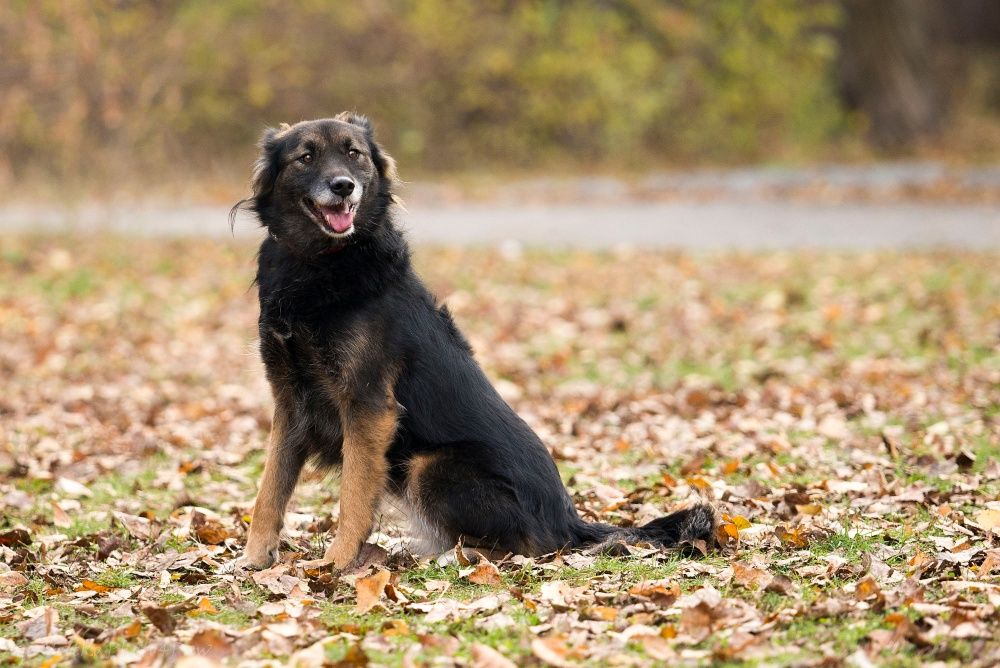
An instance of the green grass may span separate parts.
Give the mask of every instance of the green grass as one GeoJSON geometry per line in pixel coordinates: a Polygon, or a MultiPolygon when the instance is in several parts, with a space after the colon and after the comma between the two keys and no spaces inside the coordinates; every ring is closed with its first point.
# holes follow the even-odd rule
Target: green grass
{"type": "MultiPolygon", "coordinates": [[[[536,626],[574,629],[594,651],[613,651],[614,659],[581,661],[581,665],[652,664],[640,640],[619,647],[611,634],[636,623],[680,630],[680,609],[645,605],[628,591],[641,580],[668,580],[687,595],[711,585],[728,606],[752,605],[766,627],[752,656],[728,658],[732,629],[718,627],[702,642],[675,641],[676,650],[707,653],[692,664],[728,666],[794,666],[847,657],[891,626],[892,613],[921,618],[908,604],[852,609],[828,618],[816,607],[829,598],[850,602],[866,556],[877,554],[907,578],[914,553],[938,554],[933,537],[958,537],[953,520],[938,513],[941,504],[969,517],[1000,496],[1000,482],[984,476],[1000,453],[1000,396],[991,380],[1000,366],[996,337],[997,260],[991,254],[636,254],[624,260],[614,254],[525,252],[520,260],[501,260],[492,251],[420,251],[416,260],[430,284],[467,291],[453,311],[485,367],[523,389],[516,408],[545,429],[552,447],[576,455],[558,462],[560,475],[582,499],[589,479],[614,486],[634,499],[601,519],[636,519],[644,503],[660,509],[690,500],[688,478],[704,478],[724,513],[749,517],[758,537],[696,559],[671,553],[642,558],[600,556],[583,568],[559,563],[502,566],[500,587],[472,584],[452,565],[421,564],[396,571],[403,592],[421,590],[432,579],[450,583],[447,592],[430,592],[421,602],[442,596],[464,602],[517,591],[501,608],[514,621],[509,628],[485,629],[482,614],[429,623],[424,613],[391,602],[359,616],[351,579],[334,580],[305,607],[316,614],[316,635],[339,636],[326,649],[329,662],[358,660],[348,633],[363,637],[370,664],[400,666],[413,645],[417,666],[455,659],[470,664],[473,643],[490,645],[518,664],[541,665],[530,653],[536,626]],[[869,511],[876,490],[836,495],[824,486],[830,480],[878,480],[898,490],[927,484],[928,499],[869,511]],[[747,588],[719,577],[733,563],[760,565],[793,581],[792,594],[747,588]],[[544,600],[543,586],[555,579],[581,591],[568,610],[552,611],[544,600]],[[818,434],[815,425],[827,413],[844,420],[849,438],[843,442],[818,434]],[[597,630],[587,611],[597,604],[629,610],[597,630]],[[778,525],[806,531],[805,547],[783,545],[771,532],[778,525]],[[800,516],[786,495],[805,492],[823,511],[800,516]],[[835,576],[805,576],[803,569],[825,569],[832,554],[848,562],[835,576]],[[569,338],[546,329],[553,317],[575,321],[577,334],[569,338]],[[713,399],[702,407],[686,404],[687,393],[707,386],[713,399]],[[960,448],[975,456],[969,470],[947,471],[960,448]],[[892,427],[900,456],[893,460],[880,439],[885,426],[892,427]],[[751,480],[768,490],[756,500],[733,497],[751,480]],[[952,426],[945,440],[927,437],[927,428],[945,418],[952,426]],[[640,468],[644,474],[612,481],[609,472],[640,468]],[[567,390],[578,379],[591,382],[592,389],[567,390]],[[879,419],[861,407],[869,394],[879,419]],[[774,438],[787,442],[788,450],[773,451],[774,438]],[[598,320],[580,317],[586,311],[603,311],[598,320]],[[699,458],[698,470],[680,473],[699,458]]],[[[240,632],[268,622],[252,609],[281,598],[241,575],[235,582],[246,606],[231,603],[232,589],[213,567],[240,555],[244,524],[262,469],[271,407],[254,349],[256,306],[249,285],[253,248],[194,242],[115,242],[0,239],[0,345],[13,353],[1,360],[12,371],[0,402],[9,450],[47,473],[43,478],[16,477],[0,470],[0,498],[14,490],[28,496],[28,507],[4,509],[0,531],[22,524],[33,538],[26,560],[9,562],[29,576],[13,607],[0,608],[0,635],[24,644],[16,627],[25,608],[54,605],[68,634],[75,624],[113,630],[132,620],[109,615],[111,596],[93,595],[84,608],[68,603],[84,577],[114,589],[142,587],[141,599],[167,606],[208,596],[217,613],[177,614],[181,639],[195,624],[216,623],[240,632]],[[97,562],[98,542],[113,536],[125,558],[142,549],[141,566],[171,551],[189,555],[206,549],[187,526],[191,503],[210,509],[231,533],[220,554],[189,569],[173,568],[167,587],[113,560],[97,562]],[[62,475],[85,482],[92,496],[79,498],[67,528],[54,526],[52,500],[65,498],[53,482],[62,475]],[[113,511],[154,516],[162,531],[155,542],[135,539],[112,516],[113,511]],[[63,391],[93,386],[92,401],[63,401],[63,391]],[[69,266],[53,267],[52,253],[70,247],[69,266]],[[184,475],[179,465],[197,461],[201,468],[184,475]]],[[[957,666],[974,661],[994,645],[939,637],[929,649],[906,642],[871,659],[880,665],[910,667],[938,660],[957,666]]],[[[336,476],[300,485],[290,508],[318,520],[333,515],[339,489],[336,476]]],[[[144,614],[139,638],[109,640],[92,657],[97,666],[161,638],[144,614]]],[[[305,524],[290,524],[285,546],[318,558],[328,537],[305,524]]],[[[928,582],[923,597],[932,604],[953,595],[942,582],[928,582]]],[[[976,579],[976,572],[965,566],[935,572],[937,579],[976,579]]],[[[968,591],[961,598],[968,605],[990,605],[982,592],[968,591]]]]}

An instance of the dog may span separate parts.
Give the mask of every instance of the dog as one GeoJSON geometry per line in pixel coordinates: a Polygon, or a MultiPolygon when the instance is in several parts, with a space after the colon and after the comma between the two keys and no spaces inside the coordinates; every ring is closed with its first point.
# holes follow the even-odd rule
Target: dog
{"type": "Polygon", "coordinates": [[[243,562],[248,568],[264,569],[276,561],[285,510],[305,462],[341,469],[340,514],[336,533],[323,558],[340,570],[356,566],[383,496],[389,494],[406,511],[417,533],[415,553],[438,554],[456,545],[531,556],[580,547],[642,542],[669,547],[700,538],[712,543],[718,520],[716,511],[704,502],[632,528],[583,521],[562,483],[552,458],[538,437],[493,388],[446,307],[439,305],[412,268],[408,245],[395,222],[399,209],[395,162],[376,141],[372,123],[361,115],[345,111],[335,117],[270,128],[262,136],[251,185],[253,195],[234,206],[252,209],[268,234],[259,248],[257,272],[260,350],[274,398],[274,414],[264,469],[249,528],[243,562]]]}

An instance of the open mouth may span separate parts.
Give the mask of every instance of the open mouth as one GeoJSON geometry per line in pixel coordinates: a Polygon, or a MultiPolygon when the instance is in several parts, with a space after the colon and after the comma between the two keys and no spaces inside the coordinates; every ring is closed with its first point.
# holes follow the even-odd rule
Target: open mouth
{"type": "Polygon", "coordinates": [[[357,204],[344,199],[340,203],[333,205],[322,205],[307,197],[303,201],[305,207],[314,218],[319,222],[322,229],[332,236],[344,235],[352,231],[357,204]]]}

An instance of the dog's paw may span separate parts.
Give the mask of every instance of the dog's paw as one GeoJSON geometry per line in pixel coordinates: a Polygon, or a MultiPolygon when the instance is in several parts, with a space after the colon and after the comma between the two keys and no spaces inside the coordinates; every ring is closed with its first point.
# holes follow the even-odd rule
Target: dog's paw
{"type": "Polygon", "coordinates": [[[272,544],[248,544],[243,556],[239,559],[238,564],[241,567],[254,570],[261,570],[269,568],[277,562],[279,554],[277,540],[272,544]]]}
{"type": "Polygon", "coordinates": [[[334,538],[324,555],[324,561],[332,562],[336,569],[343,571],[348,569],[355,561],[359,554],[360,546],[346,541],[340,540],[339,536],[334,538]]]}
{"type": "Polygon", "coordinates": [[[365,542],[361,545],[357,552],[356,556],[343,566],[338,565],[332,556],[333,546],[328,549],[323,559],[315,562],[317,564],[333,564],[341,573],[348,574],[364,571],[373,565],[380,566],[385,566],[389,559],[389,552],[379,545],[365,542]]]}

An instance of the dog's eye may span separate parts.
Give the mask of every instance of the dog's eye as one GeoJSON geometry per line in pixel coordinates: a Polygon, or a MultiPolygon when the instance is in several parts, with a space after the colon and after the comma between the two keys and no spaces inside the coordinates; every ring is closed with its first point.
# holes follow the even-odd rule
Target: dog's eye
{"type": "Polygon", "coordinates": [[[306,153],[299,157],[298,161],[304,164],[310,164],[313,160],[313,153],[306,153]]]}
{"type": "Polygon", "coordinates": [[[348,156],[353,159],[357,160],[360,157],[361,153],[356,149],[353,148],[348,150],[348,156]]]}

